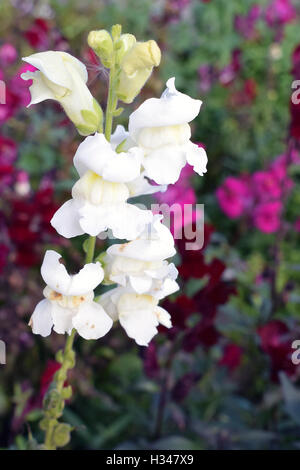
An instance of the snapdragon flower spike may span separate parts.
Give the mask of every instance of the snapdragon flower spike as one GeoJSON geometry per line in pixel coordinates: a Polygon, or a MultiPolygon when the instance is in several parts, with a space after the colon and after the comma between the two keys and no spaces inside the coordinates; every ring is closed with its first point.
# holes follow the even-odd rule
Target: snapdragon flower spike
{"type": "Polygon", "coordinates": [[[86,264],[76,275],[69,275],[64,265],[59,262],[61,255],[52,250],[48,250],[45,255],[41,269],[41,274],[46,284],[47,284],[43,292],[45,299],[39,302],[32,315],[29,324],[32,328],[33,334],[39,334],[45,337],[50,335],[52,327],[55,332],[59,334],[71,333],[74,327],[81,336],[86,339],[97,339],[105,335],[110,329],[113,323],[111,318],[107,314],[101,305],[93,301],[94,297],[94,289],[102,282],[104,275],[100,262],[86,264]]]}
{"type": "Polygon", "coordinates": [[[66,202],[55,214],[51,221],[52,226],[56,229],[59,234],[67,238],[74,237],[86,233],[92,236],[96,236],[110,228],[115,238],[133,240],[143,231],[146,224],[152,221],[153,215],[151,211],[141,209],[127,202],[128,198],[134,196],[130,182],[134,185],[136,180],[140,178],[141,158],[141,151],[137,148],[132,148],[125,152],[117,153],[106,139],[103,134],[96,133],[95,135],[87,137],[79,146],[74,158],[74,164],[80,178],[72,188],[72,199],[66,202]]]}
{"type": "Polygon", "coordinates": [[[195,172],[202,176],[206,172],[207,158],[206,151],[190,141],[191,133],[189,124],[199,113],[202,102],[177,91],[175,87],[175,78],[170,78],[167,82],[167,88],[163,93],[160,99],[152,98],[147,100],[135,111],[131,115],[129,119],[129,133],[131,140],[143,150],[144,157],[142,163],[147,176],[159,184],[174,184],[178,179],[182,168],[188,163],[193,166],[195,172]]]}
{"type": "Polygon", "coordinates": [[[33,72],[29,71],[21,75],[22,80],[32,80],[33,82],[30,87],[31,97],[31,101],[29,105],[36,104],[48,99],[57,100],[62,106],[69,118],[76,126],[80,134],[84,135],[88,135],[98,130],[102,124],[103,118],[103,113],[101,108],[90,92],[86,84],[88,79],[87,69],[83,63],[68,53],[59,51],[47,51],[34,54],[22,59],[33,66],[38,70],[33,72]]]}
{"type": "Polygon", "coordinates": [[[143,346],[147,346],[151,340],[158,332],[157,327],[161,324],[167,328],[171,328],[172,326],[170,314],[164,309],[158,305],[159,300],[179,289],[176,282],[170,280],[164,283],[163,289],[159,291],[153,290],[146,294],[138,294],[128,287],[118,287],[107,292],[100,297],[99,302],[114,321],[119,321],[129,337],[135,340],[138,345],[143,346]]]}
{"type": "Polygon", "coordinates": [[[164,288],[165,283],[173,281],[176,289],[177,285],[175,282],[178,272],[173,263],[168,263],[166,259],[172,257],[176,252],[172,235],[168,228],[161,223],[162,215],[155,215],[153,223],[148,225],[138,239],[129,242],[124,244],[115,244],[109,247],[103,260],[105,268],[105,279],[106,283],[116,283],[124,287],[129,286],[138,294],[146,293],[154,289],[158,291],[164,288]]]}

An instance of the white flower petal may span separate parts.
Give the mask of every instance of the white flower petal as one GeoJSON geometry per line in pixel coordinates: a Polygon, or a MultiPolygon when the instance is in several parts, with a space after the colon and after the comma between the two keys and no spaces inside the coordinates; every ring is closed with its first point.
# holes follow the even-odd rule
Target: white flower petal
{"type": "Polygon", "coordinates": [[[118,303],[119,319],[120,323],[123,327],[129,337],[134,339],[138,345],[146,346],[157,333],[158,320],[154,312],[155,304],[150,296],[143,295],[129,294],[122,294],[118,303]]]}
{"type": "Polygon", "coordinates": [[[50,81],[57,85],[70,89],[72,88],[72,80],[66,69],[64,62],[65,61],[71,64],[78,72],[85,84],[87,81],[87,70],[83,63],[68,53],[59,51],[48,51],[32,54],[33,55],[21,59],[40,70],[50,81]]]}
{"type": "Polygon", "coordinates": [[[67,295],[76,296],[85,294],[94,290],[102,281],[104,277],[104,272],[99,262],[86,264],[77,274],[71,276],[71,283],[67,293],[67,295]]]}
{"type": "Polygon", "coordinates": [[[203,148],[191,142],[188,143],[186,147],[186,158],[188,163],[192,166],[193,166],[194,171],[200,175],[200,176],[204,176],[202,175],[207,172],[207,168],[206,168],[208,160],[206,152],[203,148]]]}
{"type": "Polygon", "coordinates": [[[151,295],[153,295],[156,299],[160,300],[174,293],[179,290],[179,286],[177,282],[176,281],[169,278],[166,278],[160,286],[159,288],[156,288],[151,291],[151,295]]]}
{"type": "Polygon", "coordinates": [[[71,278],[66,269],[64,265],[59,262],[61,255],[53,250],[47,250],[45,254],[43,262],[41,268],[41,274],[44,282],[56,292],[58,292],[64,295],[67,295],[69,288],[71,284],[71,278]]]}
{"type": "Polygon", "coordinates": [[[143,210],[131,204],[125,203],[127,204],[123,204],[122,208],[119,212],[112,210],[110,214],[110,227],[113,233],[114,237],[121,239],[133,240],[137,238],[141,233],[144,229],[146,225],[152,221],[153,215],[151,211],[147,210],[143,210]]]}
{"type": "Polygon", "coordinates": [[[76,309],[69,309],[61,306],[56,302],[52,302],[52,315],[54,324],[53,329],[56,333],[60,334],[64,334],[66,333],[71,334],[73,328],[72,319],[76,315],[77,311],[76,309]]]}
{"type": "Polygon", "coordinates": [[[146,176],[153,180],[159,184],[174,184],[179,178],[181,170],[186,165],[186,158],[184,148],[186,146],[167,145],[154,150],[143,159],[143,165],[145,169],[146,176]]]}
{"type": "Polygon", "coordinates": [[[74,157],[74,165],[80,176],[83,176],[89,169],[106,180],[113,182],[126,182],[134,180],[139,176],[141,163],[143,152],[136,147],[131,149],[126,152],[116,153],[113,147],[106,139],[104,134],[96,133],[95,135],[87,137],[79,146],[74,157]]]}
{"type": "Polygon", "coordinates": [[[167,185],[151,185],[148,180],[144,175],[144,171],[139,177],[132,181],[127,184],[130,194],[131,198],[143,195],[149,195],[158,192],[165,192],[167,189],[167,185]]]}
{"type": "Polygon", "coordinates": [[[116,211],[124,204],[101,204],[97,206],[92,204],[86,203],[79,211],[80,217],[79,222],[83,232],[88,234],[92,236],[97,236],[100,232],[104,232],[109,228],[110,222],[111,211],[116,211]]]}
{"type": "Polygon", "coordinates": [[[41,270],[42,277],[47,285],[57,292],[67,296],[78,296],[86,294],[94,290],[101,282],[104,276],[104,272],[99,262],[86,264],[77,274],[70,276],[67,271],[64,265],[59,262],[61,255],[53,250],[47,250],[45,254],[41,270]]]}
{"type": "Polygon", "coordinates": [[[131,286],[136,293],[141,294],[142,294],[150,290],[152,285],[152,280],[150,277],[144,276],[129,276],[129,278],[131,286]]]}
{"type": "Polygon", "coordinates": [[[102,337],[108,333],[112,326],[113,321],[110,317],[105,311],[102,306],[95,302],[86,302],[81,305],[77,314],[73,319],[73,326],[78,331],[79,335],[86,339],[97,339],[102,337]]]}
{"type": "Polygon", "coordinates": [[[117,302],[120,296],[123,291],[119,288],[115,288],[106,292],[102,295],[100,297],[97,301],[104,309],[106,313],[110,316],[113,321],[116,321],[118,318],[117,302]]]}
{"type": "Polygon", "coordinates": [[[129,135],[129,132],[125,130],[124,126],[122,125],[117,125],[117,126],[114,132],[112,133],[110,141],[112,148],[115,150],[124,140],[128,139],[129,135]]]}
{"type": "Polygon", "coordinates": [[[114,157],[109,160],[103,170],[102,176],[106,180],[114,182],[129,182],[134,180],[139,177],[140,173],[141,163],[143,152],[136,147],[134,147],[126,153],[122,152],[114,155],[114,157]]]}
{"type": "Polygon", "coordinates": [[[174,256],[176,252],[174,245],[174,239],[169,229],[161,223],[162,215],[156,214],[153,218],[153,223],[146,225],[144,230],[137,239],[135,239],[128,243],[122,244],[115,244],[109,247],[107,251],[108,254],[114,256],[122,256],[130,258],[137,259],[144,261],[156,261],[165,259],[174,256]]]}
{"type": "Polygon", "coordinates": [[[169,313],[164,309],[161,307],[157,306],[155,310],[155,313],[160,324],[161,324],[167,328],[171,328],[172,326],[171,317],[169,313]]]}
{"type": "Polygon", "coordinates": [[[151,98],[142,103],[138,109],[132,113],[129,119],[129,132],[132,138],[136,140],[140,129],[147,127],[158,127],[175,125],[187,123],[193,120],[199,113],[202,102],[177,91],[175,87],[175,78],[172,78],[167,81],[167,88],[162,95],[160,99],[155,98],[151,98]]]}
{"type": "Polygon", "coordinates": [[[36,104],[48,99],[55,99],[54,93],[50,89],[41,78],[41,72],[37,71],[33,72],[28,71],[20,75],[23,80],[32,80],[33,82],[29,88],[31,96],[31,100],[27,107],[32,106],[30,105],[36,104]]]}
{"type": "Polygon", "coordinates": [[[32,315],[29,323],[32,328],[33,334],[39,334],[44,337],[49,336],[53,325],[52,312],[52,307],[51,302],[45,299],[38,303],[32,315]]]}
{"type": "Polygon", "coordinates": [[[79,146],[75,154],[73,162],[76,169],[80,176],[83,176],[86,171],[90,170],[97,174],[101,177],[104,166],[107,162],[109,160],[114,157],[115,153],[110,144],[106,139],[104,134],[96,133],[94,135],[86,137],[84,140],[79,146]]]}
{"type": "Polygon", "coordinates": [[[56,212],[52,218],[50,223],[55,229],[59,234],[67,238],[70,238],[81,235],[85,233],[82,229],[79,223],[79,215],[78,210],[80,206],[78,202],[71,199],[64,203],[56,212]]]}

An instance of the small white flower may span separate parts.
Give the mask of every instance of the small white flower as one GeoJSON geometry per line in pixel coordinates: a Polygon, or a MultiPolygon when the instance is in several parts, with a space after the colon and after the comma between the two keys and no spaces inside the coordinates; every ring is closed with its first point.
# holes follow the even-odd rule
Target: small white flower
{"type": "Polygon", "coordinates": [[[147,226],[144,231],[137,239],[124,244],[115,244],[109,247],[104,258],[106,283],[117,283],[123,286],[129,285],[137,293],[142,294],[152,290],[161,291],[167,280],[175,280],[178,273],[173,263],[169,264],[166,259],[172,257],[176,252],[174,246],[174,240],[169,229],[160,222],[162,215],[154,215],[153,224],[147,226]]]}
{"type": "Polygon", "coordinates": [[[160,99],[152,98],[147,100],[135,111],[131,115],[129,119],[129,133],[131,140],[143,150],[144,154],[143,164],[147,176],[159,184],[174,184],[178,179],[182,168],[188,163],[194,167],[194,171],[201,175],[206,172],[207,157],[204,149],[199,147],[190,141],[191,133],[190,127],[188,123],[194,119],[199,113],[202,102],[177,91],[175,87],[175,78],[172,78],[167,81],[167,88],[162,95],[160,99]]]}
{"type": "Polygon", "coordinates": [[[74,164],[79,174],[80,178],[72,188],[72,199],[66,202],[54,215],[51,221],[52,226],[64,237],[69,238],[86,233],[92,236],[96,236],[107,229],[111,229],[115,237],[121,239],[135,239],[143,230],[146,224],[152,221],[153,215],[151,211],[141,209],[131,204],[127,203],[127,199],[136,195],[133,190],[136,181],[140,181],[141,152],[137,147],[131,148],[126,152],[116,153],[103,134],[96,133],[95,135],[86,138],[79,147],[74,158],[74,164]]]}
{"type": "Polygon", "coordinates": [[[159,299],[149,294],[138,294],[122,287],[118,287],[106,293],[100,297],[99,302],[102,305],[113,320],[119,320],[121,325],[125,330],[128,336],[134,339],[139,346],[147,346],[151,340],[158,332],[157,328],[159,324],[171,329],[172,324],[170,315],[166,310],[158,306],[159,299]]]}
{"type": "Polygon", "coordinates": [[[104,274],[103,270],[99,262],[86,264],[76,275],[69,275],[64,265],[59,262],[61,255],[52,250],[48,250],[45,255],[41,270],[42,277],[47,285],[44,290],[45,299],[39,302],[34,311],[29,323],[34,334],[39,334],[43,336],[48,336],[51,332],[52,327],[59,334],[71,333],[74,327],[81,336],[86,339],[97,339],[105,335],[110,329],[112,325],[112,321],[103,308],[97,303],[93,301],[94,297],[93,290],[102,282],[104,274]]]}
{"type": "Polygon", "coordinates": [[[34,54],[22,59],[38,69],[37,71],[23,73],[21,77],[25,80],[33,80],[30,90],[31,94],[31,101],[29,105],[36,104],[48,99],[53,99],[58,101],[62,106],[68,116],[73,122],[82,135],[88,135],[98,130],[102,123],[103,115],[101,108],[90,92],[86,84],[88,77],[87,71],[85,65],[73,56],[65,52],[57,51],[47,51],[34,54]]]}

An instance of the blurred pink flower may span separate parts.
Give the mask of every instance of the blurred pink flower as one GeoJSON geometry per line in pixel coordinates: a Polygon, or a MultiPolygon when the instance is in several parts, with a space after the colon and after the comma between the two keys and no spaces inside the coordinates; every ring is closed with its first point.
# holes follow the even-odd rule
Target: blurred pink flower
{"type": "Polygon", "coordinates": [[[290,0],[273,0],[266,9],[265,14],[265,19],[267,23],[271,28],[277,25],[283,25],[290,22],[294,20],[296,16],[296,11],[293,6],[290,0]]]}
{"type": "Polygon", "coordinates": [[[269,202],[263,203],[256,207],[254,211],[254,225],[260,230],[265,233],[274,233],[279,229],[280,225],[280,218],[282,207],[282,203],[279,201],[273,201],[269,202]]]}
{"type": "Polygon", "coordinates": [[[251,201],[251,193],[248,186],[247,182],[240,178],[232,177],[228,177],[223,183],[217,190],[216,195],[219,203],[223,211],[231,218],[236,218],[242,215],[242,214],[248,207],[251,201]]]}
{"type": "Polygon", "coordinates": [[[276,176],[275,172],[269,171],[271,170],[265,171],[258,171],[254,173],[252,179],[253,183],[253,187],[259,198],[264,199],[272,199],[279,198],[282,193],[282,189],[276,176]]]}
{"type": "Polygon", "coordinates": [[[203,64],[198,68],[199,86],[200,91],[206,93],[210,90],[214,82],[217,77],[217,73],[213,66],[209,64],[203,64]]]}
{"type": "Polygon", "coordinates": [[[235,28],[244,38],[249,40],[253,39],[257,36],[257,32],[255,28],[257,22],[261,14],[261,7],[256,4],[251,7],[247,15],[237,15],[235,18],[235,28]]]}
{"type": "Polygon", "coordinates": [[[23,64],[18,70],[15,76],[10,80],[9,85],[10,90],[12,91],[17,98],[17,103],[18,107],[25,107],[29,104],[31,99],[30,95],[29,88],[32,85],[32,80],[26,81],[21,78],[21,74],[22,74],[28,71],[35,71],[36,68],[29,64],[23,64]]]}
{"type": "Polygon", "coordinates": [[[17,154],[17,148],[16,144],[12,139],[4,137],[0,135],[0,193],[8,186],[12,183],[13,178],[15,170],[13,164],[16,158],[17,154]]]}
{"type": "Polygon", "coordinates": [[[239,49],[235,49],[234,51],[233,49],[232,55],[231,62],[220,71],[219,75],[219,79],[220,83],[224,86],[226,86],[233,82],[241,68],[241,52],[239,49]]]}
{"type": "Polygon", "coordinates": [[[17,145],[15,141],[13,139],[6,137],[0,135],[0,162],[3,163],[13,163],[16,158],[17,154],[17,145]]]}
{"type": "Polygon", "coordinates": [[[0,63],[2,67],[6,67],[10,65],[16,61],[18,54],[16,49],[12,44],[8,43],[4,43],[0,48],[0,63]]]}
{"type": "Polygon", "coordinates": [[[196,195],[194,190],[189,181],[193,173],[193,168],[187,164],[182,170],[178,181],[174,184],[170,184],[165,192],[155,194],[155,199],[161,204],[166,204],[169,206],[173,206],[172,209],[174,215],[173,222],[171,225],[171,231],[174,235],[181,231],[182,227],[189,225],[197,221],[201,215],[201,211],[197,211],[193,207],[191,211],[184,211],[184,205],[192,205],[196,204],[196,195]]]}

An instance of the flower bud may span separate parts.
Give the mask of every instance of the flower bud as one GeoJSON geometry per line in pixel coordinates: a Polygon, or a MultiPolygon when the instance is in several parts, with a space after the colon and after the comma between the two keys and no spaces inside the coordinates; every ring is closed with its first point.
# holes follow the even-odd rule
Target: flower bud
{"type": "Polygon", "coordinates": [[[135,36],[131,34],[122,34],[118,41],[117,41],[115,45],[116,53],[116,63],[120,65],[124,56],[129,50],[133,48],[133,47],[136,43],[137,42],[135,36]]]}
{"type": "Polygon", "coordinates": [[[30,105],[42,102],[47,99],[54,99],[60,103],[69,118],[77,128],[80,134],[87,135],[94,133],[102,129],[103,115],[101,107],[93,97],[86,84],[88,79],[88,75],[85,65],[74,57],[67,53],[58,51],[47,51],[45,52],[37,53],[23,59],[30,64],[34,66],[37,70],[33,72],[28,71],[20,76],[25,80],[32,80],[32,85],[30,86],[31,100],[30,105]]]}
{"type": "Polygon", "coordinates": [[[111,37],[108,31],[104,30],[100,30],[96,31],[91,31],[88,36],[88,44],[94,51],[98,56],[105,67],[110,68],[112,64],[113,58],[113,42],[111,37]]]}
{"type": "Polygon", "coordinates": [[[129,46],[129,49],[124,54],[121,61],[121,71],[117,93],[119,99],[126,103],[131,103],[140,91],[151,74],[154,66],[158,66],[161,59],[161,52],[157,44],[153,39],[146,42],[132,42],[131,38],[127,38],[127,43],[126,45],[126,38],[124,42],[124,47],[129,46]],[[131,41],[132,47],[130,47],[130,43],[131,41]]]}
{"type": "Polygon", "coordinates": [[[72,429],[71,426],[66,423],[60,423],[55,427],[53,435],[53,443],[58,447],[63,447],[69,443],[70,441],[70,434],[72,429]]]}

